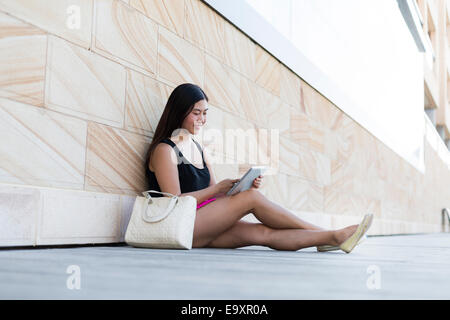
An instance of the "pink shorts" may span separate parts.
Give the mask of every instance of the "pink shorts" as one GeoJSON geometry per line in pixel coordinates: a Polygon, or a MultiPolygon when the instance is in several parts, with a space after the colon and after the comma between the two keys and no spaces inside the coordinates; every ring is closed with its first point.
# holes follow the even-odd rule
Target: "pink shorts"
{"type": "Polygon", "coordinates": [[[203,203],[197,204],[197,209],[198,209],[207,204],[217,199],[215,198],[211,198],[207,200],[202,202],[203,203]]]}

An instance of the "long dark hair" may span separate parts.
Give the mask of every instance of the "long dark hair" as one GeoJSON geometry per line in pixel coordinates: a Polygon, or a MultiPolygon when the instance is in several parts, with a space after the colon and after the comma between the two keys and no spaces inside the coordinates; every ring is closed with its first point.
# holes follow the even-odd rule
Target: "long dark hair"
{"type": "MultiPolygon", "coordinates": [[[[190,113],[197,102],[203,100],[209,101],[207,96],[199,86],[189,83],[185,83],[176,87],[172,92],[169,97],[163,112],[157,126],[151,143],[147,152],[145,165],[148,167],[151,155],[156,146],[164,139],[170,137],[175,130],[181,127],[184,120],[190,113]]],[[[146,175],[148,179],[148,170],[146,170],[146,175]]]]}

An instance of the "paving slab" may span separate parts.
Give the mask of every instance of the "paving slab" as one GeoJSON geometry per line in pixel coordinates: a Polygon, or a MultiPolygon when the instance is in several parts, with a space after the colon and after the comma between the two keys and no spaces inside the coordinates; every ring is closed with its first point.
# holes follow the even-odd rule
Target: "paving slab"
{"type": "Polygon", "coordinates": [[[317,253],[315,247],[294,251],[279,251],[264,247],[252,246],[236,249],[224,249],[206,248],[187,250],[149,249],[135,248],[125,245],[6,249],[0,249],[0,299],[164,299],[240,300],[255,299],[259,300],[336,299],[450,299],[450,233],[369,237],[349,254],[339,251],[317,253]]]}

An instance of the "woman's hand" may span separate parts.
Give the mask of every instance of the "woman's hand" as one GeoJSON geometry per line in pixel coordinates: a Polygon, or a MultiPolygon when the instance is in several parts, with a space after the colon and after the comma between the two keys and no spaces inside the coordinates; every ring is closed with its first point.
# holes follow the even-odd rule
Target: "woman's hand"
{"type": "Polygon", "coordinates": [[[215,196],[222,196],[226,194],[233,186],[236,183],[241,179],[225,179],[221,181],[214,185],[215,189],[215,196]]]}
{"type": "Polygon", "coordinates": [[[256,189],[260,187],[261,185],[263,176],[261,175],[256,178],[254,180],[251,188],[256,188],[256,189]]]}

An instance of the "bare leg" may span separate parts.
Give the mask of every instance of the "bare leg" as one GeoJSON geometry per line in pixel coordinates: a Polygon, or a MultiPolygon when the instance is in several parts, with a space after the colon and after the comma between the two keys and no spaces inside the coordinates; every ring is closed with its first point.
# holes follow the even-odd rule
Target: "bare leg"
{"type": "Polygon", "coordinates": [[[269,227],[276,229],[306,229],[311,228],[314,230],[322,230],[322,229],[304,221],[287,210],[265,198],[265,196],[255,189],[251,189],[232,196],[221,197],[207,205],[197,210],[194,229],[193,244],[194,247],[203,247],[230,228],[243,217],[249,213],[253,213],[258,220],[269,227]]]}
{"type": "Polygon", "coordinates": [[[291,212],[278,204],[267,199],[263,194],[258,191],[254,191],[261,196],[256,197],[255,205],[252,211],[260,221],[266,225],[276,229],[297,229],[318,230],[325,231],[326,229],[320,227],[312,224],[306,221],[301,219],[291,212]]]}
{"type": "Polygon", "coordinates": [[[322,245],[338,245],[344,241],[355,232],[358,225],[353,225],[342,229],[326,231],[316,230],[292,229],[274,229],[266,226],[260,223],[251,223],[243,221],[238,221],[229,229],[208,244],[207,247],[224,248],[235,248],[253,245],[263,245],[278,250],[285,250],[294,251],[308,247],[322,245]]]}

